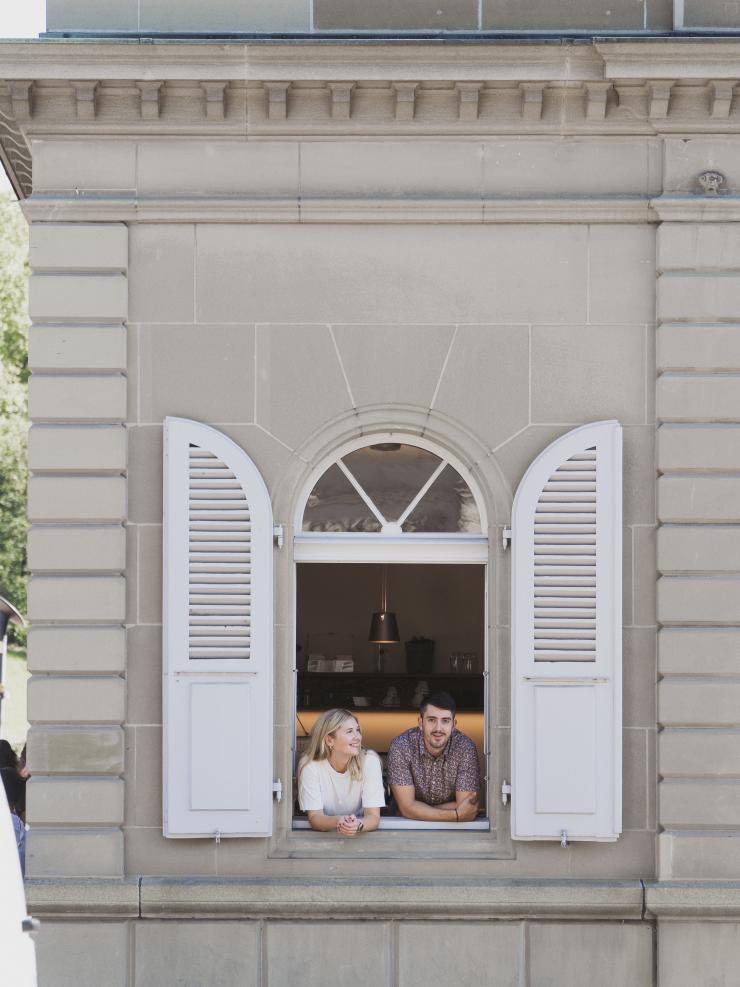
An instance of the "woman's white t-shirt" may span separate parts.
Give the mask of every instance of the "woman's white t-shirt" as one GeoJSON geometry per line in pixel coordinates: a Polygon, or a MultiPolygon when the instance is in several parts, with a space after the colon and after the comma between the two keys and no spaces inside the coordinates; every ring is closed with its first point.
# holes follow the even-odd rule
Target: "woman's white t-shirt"
{"type": "Polygon", "coordinates": [[[365,808],[383,807],[385,803],[380,757],[373,751],[367,750],[363,759],[363,775],[361,781],[352,779],[348,770],[342,773],[335,771],[327,759],[309,762],[302,770],[299,781],[299,804],[303,811],[321,810],[328,816],[362,815],[365,808]]]}

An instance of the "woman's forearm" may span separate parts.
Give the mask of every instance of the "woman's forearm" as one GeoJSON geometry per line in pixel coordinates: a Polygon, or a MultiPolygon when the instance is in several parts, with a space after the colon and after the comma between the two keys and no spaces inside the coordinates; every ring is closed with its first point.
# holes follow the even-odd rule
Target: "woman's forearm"
{"type": "Polygon", "coordinates": [[[336,830],[340,817],[326,815],[320,810],[308,811],[308,818],[311,828],[317,831],[328,832],[336,830]]]}
{"type": "Polygon", "coordinates": [[[380,809],[365,809],[362,819],[363,827],[362,831],[366,833],[377,830],[380,822],[380,809]]]}

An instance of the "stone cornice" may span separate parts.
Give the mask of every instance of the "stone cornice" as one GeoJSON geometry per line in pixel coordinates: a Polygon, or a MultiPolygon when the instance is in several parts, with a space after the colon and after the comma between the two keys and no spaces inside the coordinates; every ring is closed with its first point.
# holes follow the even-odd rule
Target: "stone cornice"
{"type": "Polygon", "coordinates": [[[563,80],[506,82],[464,81],[346,80],[340,83],[325,80],[241,82],[197,79],[175,80],[148,77],[129,82],[79,79],[0,81],[0,110],[28,137],[103,135],[124,136],[229,135],[298,137],[305,136],[465,135],[476,136],[505,134],[586,135],[592,134],[637,135],[715,133],[740,134],[740,81],[713,79],[694,82],[632,80],[617,82],[563,80]]]}
{"type": "Polygon", "coordinates": [[[505,135],[585,136],[589,135],[740,134],[740,40],[671,39],[665,41],[443,44],[417,43],[201,43],[125,41],[43,41],[0,44],[0,156],[22,196],[30,190],[30,139],[35,138],[186,136],[270,138],[407,137],[479,137],[505,135]]]}
{"type": "Polygon", "coordinates": [[[469,224],[538,222],[546,223],[640,223],[657,221],[649,200],[641,197],[539,198],[393,198],[221,198],[205,197],[169,198],[85,195],[59,196],[35,194],[25,201],[24,211],[29,221],[141,222],[184,223],[203,222],[236,223],[318,223],[374,224],[431,223],[469,224]]]}
{"type": "Polygon", "coordinates": [[[522,43],[454,44],[437,45],[371,42],[340,43],[208,43],[121,41],[68,41],[44,40],[18,43],[0,42],[0,64],[5,79],[90,80],[134,80],[151,78],[172,80],[279,81],[339,80],[374,81],[391,79],[409,81],[451,81],[474,79],[483,81],[548,80],[603,80],[603,59],[591,43],[563,44],[522,43]]]}
{"type": "Polygon", "coordinates": [[[740,38],[722,39],[671,38],[662,40],[622,41],[600,41],[593,45],[603,60],[605,78],[616,79],[674,80],[738,79],[740,75],[740,38]]]}
{"type": "Polygon", "coordinates": [[[0,43],[0,61],[3,77],[9,80],[138,80],[145,79],[239,81],[378,80],[433,81],[504,81],[695,80],[740,78],[740,39],[676,38],[560,41],[555,43],[482,39],[474,43],[407,43],[396,41],[335,41],[195,42],[110,39],[105,41],[54,39],[0,43]]]}

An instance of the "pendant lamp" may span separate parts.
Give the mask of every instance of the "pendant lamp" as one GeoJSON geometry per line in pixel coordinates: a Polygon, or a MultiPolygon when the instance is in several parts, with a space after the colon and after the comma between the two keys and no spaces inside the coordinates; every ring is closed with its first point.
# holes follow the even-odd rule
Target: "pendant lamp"
{"type": "Polygon", "coordinates": [[[379,673],[383,671],[384,650],[383,645],[400,643],[396,614],[387,610],[387,570],[385,564],[382,568],[381,599],[381,609],[372,614],[368,642],[379,645],[377,669],[379,673]]]}

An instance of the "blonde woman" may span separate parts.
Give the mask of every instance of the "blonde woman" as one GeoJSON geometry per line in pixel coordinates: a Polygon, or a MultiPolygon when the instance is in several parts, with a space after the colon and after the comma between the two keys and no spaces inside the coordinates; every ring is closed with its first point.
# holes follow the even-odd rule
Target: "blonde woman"
{"type": "Polygon", "coordinates": [[[325,832],[336,830],[342,836],[355,836],[377,829],[380,821],[380,809],[385,803],[380,759],[376,753],[362,748],[362,737],[360,725],[352,713],[344,709],[329,709],[318,718],[311,732],[308,748],[300,760],[297,773],[300,806],[307,814],[311,828],[325,832]]]}

